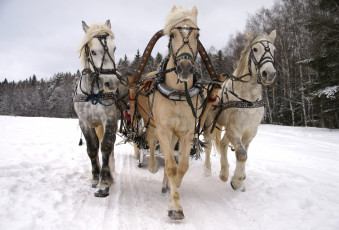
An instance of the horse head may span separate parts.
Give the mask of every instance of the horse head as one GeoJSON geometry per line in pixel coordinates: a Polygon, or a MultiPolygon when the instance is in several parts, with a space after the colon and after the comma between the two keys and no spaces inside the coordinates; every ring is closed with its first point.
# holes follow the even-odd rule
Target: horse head
{"type": "Polygon", "coordinates": [[[164,33],[170,37],[169,42],[169,50],[170,56],[173,60],[176,70],[177,76],[179,81],[183,82],[187,82],[194,72],[194,63],[197,56],[197,50],[199,34],[199,29],[197,26],[197,16],[198,12],[196,7],[187,10],[180,7],[174,6],[171,11],[167,18],[166,24],[164,28],[164,33]]]}
{"type": "Polygon", "coordinates": [[[113,42],[114,36],[113,32],[111,30],[111,25],[108,19],[105,24],[95,24],[89,27],[83,20],[82,25],[83,29],[85,32],[85,36],[81,45],[80,49],[82,60],[83,69],[90,73],[91,78],[90,80],[91,84],[96,84],[97,90],[102,90],[110,92],[116,91],[119,85],[119,80],[117,76],[118,73],[116,67],[114,54],[116,47],[115,43],[113,42]]]}
{"type": "Polygon", "coordinates": [[[246,35],[250,46],[248,60],[248,67],[250,73],[255,71],[257,75],[257,79],[258,83],[265,85],[270,85],[274,82],[276,75],[276,70],[274,66],[275,61],[274,58],[274,54],[275,50],[274,41],[276,37],[276,31],[274,30],[268,35],[262,35],[256,36],[249,32],[248,31],[246,35]]]}

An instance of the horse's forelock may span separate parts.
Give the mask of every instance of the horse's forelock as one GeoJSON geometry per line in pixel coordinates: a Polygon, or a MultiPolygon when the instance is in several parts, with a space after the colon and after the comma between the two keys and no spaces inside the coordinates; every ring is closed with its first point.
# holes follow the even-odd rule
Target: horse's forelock
{"type": "Polygon", "coordinates": [[[169,35],[172,28],[177,24],[187,19],[191,21],[196,25],[197,25],[197,11],[196,7],[194,7],[190,9],[185,9],[180,6],[179,7],[175,7],[169,14],[167,17],[167,19],[164,28],[163,27],[164,34],[169,35]]]}
{"type": "Polygon", "coordinates": [[[103,24],[95,24],[91,25],[84,37],[79,47],[78,52],[80,53],[81,57],[81,62],[83,66],[84,66],[86,59],[85,51],[84,46],[92,40],[94,36],[107,34],[112,38],[114,39],[114,34],[111,29],[107,26],[103,24]]]}

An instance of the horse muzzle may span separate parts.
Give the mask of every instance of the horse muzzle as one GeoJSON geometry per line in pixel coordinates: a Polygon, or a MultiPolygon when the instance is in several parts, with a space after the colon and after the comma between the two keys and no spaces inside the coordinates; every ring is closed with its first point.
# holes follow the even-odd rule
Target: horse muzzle
{"type": "Polygon", "coordinates": [[[116,92],[119,86],[119,81],[116,75],[100,75],[100,77],[103,87],[104,92],[116,92]]]}
{"type": "Polygon", "coordinates": [[[264,70],[260,72],[260,80],[263,85],[269,85],[273,84],[274,81],[276,77],[276,71],[270,71],[264,70]]]}
{"type": "Polygon", "coordinates": [[[190,77],[194,72],[194,67],[190,60],[186,59],[183,59],[182,61],[181,59],[177,66],[176,71],[177,71],[178,79],[182,82],[187,82],[190,77]]]}

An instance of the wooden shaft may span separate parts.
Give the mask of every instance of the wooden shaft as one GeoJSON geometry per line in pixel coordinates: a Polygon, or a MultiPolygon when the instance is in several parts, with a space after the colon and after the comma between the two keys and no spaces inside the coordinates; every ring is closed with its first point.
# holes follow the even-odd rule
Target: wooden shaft
{"type": "Polygon", "coordinates": [[[149,42],[144,51],[141,62],[138,67],[133,77],[133,83],[135,84],[139,83],[139,81],[146,65],[153,48],[154,48],[154,46],[158,40],[160,38],[164,35],[163,32],[163,30],[159,30],[158,32],[154,34],[152,38],[149,42]]]}
{"type": "Polygon", "coordinates": [[[201,43],[199,39],[198,42],[198,51],[207,69],[212,80],[213,80],[219,77],[217,75],[216,73],[209,57],[205,49],[201,43]]]}
{"type": "Polygon", "coordinates": [[[136,100],[136,86],[139,82],[142,74],[144,70],[150,55],[155,44],[158,40],[158,39],[164,35],[163,30],[159,30],[156,34],[154,34],[152,38],[149,42],[145,49],[140,63],[136,71],[133,76],[131,75],[127,75],[128,80],[129,84],[129,96],[130,112],[132,119],[132,125],[134,125],[134,116],[135,110],[136,104],[135,106],[136,100]]]}

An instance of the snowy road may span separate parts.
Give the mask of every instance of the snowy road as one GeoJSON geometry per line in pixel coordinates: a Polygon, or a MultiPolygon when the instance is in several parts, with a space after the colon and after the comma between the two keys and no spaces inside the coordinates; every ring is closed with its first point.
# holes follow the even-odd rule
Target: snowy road
{"type": "MultiPolygon", "coordinates": [[[[119,145],[115,147],[116,170],[114,174],[114,183],[107,198],[95,198],[90,183],[91,169],[85,146],[78,147],[80,132],[75,119],[31,118],[0,116],[0,185],[0,229],[186,229],[339,229],[339,130],[333,130],[314,128],[301,128],[265,125],[260,126],[258,134],[250,147],[247,167],[246,192],[233,191],[230,185],[219,180],[219,156],[215,154],[211,157],[212,165],[212,176],[203,177],[203,160],[191,160],[189,169],[179,190],[186,219],[180,222],[172,222],[167,216],[168,195],[160,193],[163,173],[163,161],[156,175],[148,171],[146,158],[144,168],[136,167],[137,163],[133,156],[133,148],[129,145],[119,145]]],[[[234,152],[229,152],[230,176],[234,173],[235,163],[234,152]]]]}

